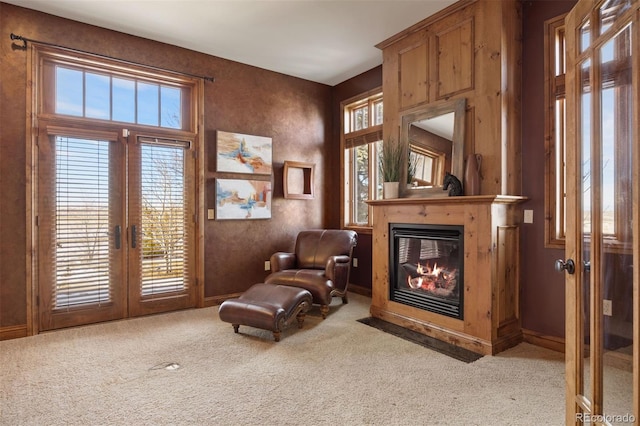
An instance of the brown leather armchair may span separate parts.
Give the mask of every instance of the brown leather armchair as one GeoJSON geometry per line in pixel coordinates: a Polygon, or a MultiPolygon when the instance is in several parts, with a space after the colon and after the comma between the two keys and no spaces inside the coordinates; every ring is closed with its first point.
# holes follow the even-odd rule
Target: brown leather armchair
{"type": "Polygon", "coordinates": [[[348,303],[347,293],[353,249],[357,243],[357,233],[350,230],[327,230],[304,230],[297,235],[294,253],[282,252],[274,253],[270,259],[272,273],[265,279],[265,283],[298,287],[308,290],[312,295],[314,304],[321,304],[321,314],[324,319],[328,312],[332,297],[341,297],[344,304],[348,303]]]}

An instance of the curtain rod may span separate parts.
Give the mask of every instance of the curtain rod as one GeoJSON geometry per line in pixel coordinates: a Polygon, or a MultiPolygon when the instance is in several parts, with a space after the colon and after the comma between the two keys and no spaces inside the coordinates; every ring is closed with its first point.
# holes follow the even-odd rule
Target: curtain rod
{"type": "Polygon", "coordinates": [[[169,70],[144,64],[95,53],[67,47],[52,43],[26,38],[22,36],[11,33],[9,38],[12,40],[18,40],[23,42],[23,46],[12,42],[12,48],[19,50],[26,50],[28,42],[36,43],[54,47],[76,52],[92,55],[133,65],[141,66],[161,71],[167,71],[192,77],[199,78],[210,82],[214,82],[216,78],[212,77],[204,76],[171,70],[169,70]]]}

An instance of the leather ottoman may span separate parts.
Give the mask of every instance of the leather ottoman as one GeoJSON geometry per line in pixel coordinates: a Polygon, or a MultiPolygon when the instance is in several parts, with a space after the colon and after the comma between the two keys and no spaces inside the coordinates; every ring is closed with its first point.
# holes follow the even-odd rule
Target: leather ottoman
{"type": "Polygon", "coordinates": [[[298,323],[298,328],[302,328],[305,315],[312,303],[312,294],[308,291],[297,287],[259,283],[254,285],[237,298],[224,301],[219,308],[219,316],[221,320],[232,324],[235,332],[238,333],[240,324],[271,331],[277,343],[280,339],[281,331],[295,319],[298,323]]]}

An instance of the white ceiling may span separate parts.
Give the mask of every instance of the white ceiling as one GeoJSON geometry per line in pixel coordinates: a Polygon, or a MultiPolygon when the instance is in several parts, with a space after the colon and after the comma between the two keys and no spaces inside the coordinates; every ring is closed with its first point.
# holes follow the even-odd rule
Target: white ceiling
{"type": "MultiPolygon", "coordinates": [[[[450,0],[192,0],[0,0],[4,2],[90,24],[158,41],[277,72],[333,86],[381,64],[382,52],[374,46],[455,2],[450,0]]],[[[31,34],[16,34],[28,38],[32,38],[31,34]]]]}

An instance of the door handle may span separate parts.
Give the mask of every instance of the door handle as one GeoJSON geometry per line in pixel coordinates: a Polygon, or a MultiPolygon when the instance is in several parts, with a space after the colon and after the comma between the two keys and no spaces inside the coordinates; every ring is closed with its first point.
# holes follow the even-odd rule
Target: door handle
{"type": "Polygon", "coordinates": [[[569,273],[570,274],[574,274],[575,272],[575,262],[571,259],[564,261],[560,259],[558,259],[555,263],[555,269],[557,272],[561,272],[565,271],[569,273]]]}
{"type": "Polygon", "coordinates": [[[114,237],[115,249],[120,249],[121,247],[121,227],[120,225],[116,225],[114,228],[114,237]]]}
{"type": "Polygon", "coordinates": [[[136,225],[132,225],[131,228],[131,248],[135,249],[137,245],[137,229],[136,225]]]}

